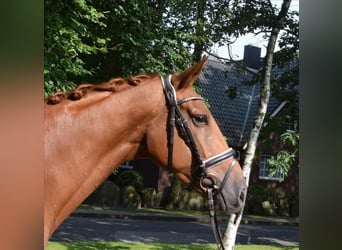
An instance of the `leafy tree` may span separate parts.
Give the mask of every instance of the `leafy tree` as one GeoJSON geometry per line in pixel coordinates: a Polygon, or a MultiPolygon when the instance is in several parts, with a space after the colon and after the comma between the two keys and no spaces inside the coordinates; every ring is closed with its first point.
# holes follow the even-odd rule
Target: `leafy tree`
{"type": "Polygon", "coordinates": [[[44,29],[44,52],[45,56],[44,65],[44,89],[46,94],[58,91],[65,91],[75,86],[73,80],[79,76],[92,75],[93,69],[86,67],[82,55],[87,55],[106,52],[106,43],[109,38],[98,36],[95,28],[102,29],[107,25],[103,22],[105,18],[103,14],[90,5],[91,1],[80,0],[64,1],[55,1],[45,0],[44,15],[44,20],[45,24],[44,29]]]}
{"type": "Polygon", "coordinates": [[[230,0],[210,0],[212,1],[205,0],[191,1],[187,0],[183,1],[169,0],[167,6],[164,19],[168,28],[174,30],[177,34],[178,40],[180,40],[180,44],[192,52],[192,62],[198,62],[201,58],[203,52],[210,49],[216,42],[220,41],[224,33],[222,26],[226,26],[226,21],[231,14],[228,7],[230,0]]]}
{"type": "Polygon", "coordinates": [[[191,62],[191,52],[182,39],[186,34],[182,31],[171,26],[168,18],[166,18],[167,1],[144,1],[140,0],[120,1],[114,0],[106,1],[102,0],[98,1],[88,0],[56,1],[45,0],[45,38],[44,50],[45,54],[44,69],[44,89],[46,94],[58,91],[65,91],[74,87],[76,83],[83,81],[98,82],[117,76],[122,76],[126,77],[144,72],[151,73],[157,72],[164,74],[186,68],[191,62]]]}
{"type": "Polygon", "coordinates": [[[164,63],[165,55],[163,55],[163,48],[160,42],[164,40],[159,36],[157,30],[161,28],[161,20],[157,20],[156,15],[156,10],[145,1],[96,1],[96,8],[105,13],[107,27],[102,32],[110,37],[108,44],[108,52],[105,56],[101,56],[88,58],[88,63],[100,69],[95,78],[100,81],[107,79],[114,76],[128,76],[144,72],[164,72],[169,69],[170,64],[164,63]]]}

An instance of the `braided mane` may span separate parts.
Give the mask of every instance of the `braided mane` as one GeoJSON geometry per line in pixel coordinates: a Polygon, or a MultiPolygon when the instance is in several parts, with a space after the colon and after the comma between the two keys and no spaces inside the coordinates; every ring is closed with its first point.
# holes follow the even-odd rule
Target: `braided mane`
{"type": "Polygon", "coordinates": [[[67,92],[57,92],[54,94],[49,96],[45,99],[45,103],[50,105],[54,105],[59,103],[66,99],[74,101],[79,100],[84,97],[88,94],[94,92],[101,92],[105,91],[114,93],[132,87],[139,85],[154,77],[156,75],[140,75],[132,77],[127,79],[121,78],[114,78],[106,82],[98,84],[85,83],[81,84],[74,89],[67,92]]]}

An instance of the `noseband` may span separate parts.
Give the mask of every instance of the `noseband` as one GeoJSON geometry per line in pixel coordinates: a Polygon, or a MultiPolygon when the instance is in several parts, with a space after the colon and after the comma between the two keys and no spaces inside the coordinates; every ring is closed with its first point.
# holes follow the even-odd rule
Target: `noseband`
{"type": "Polygon", "coordinates": [[[208,194],[208,201],[209,213],[211,220],[216,241],[221,244],[222,249],[224,249],[221,235],[218,226],[215,211],[214,199],[220,194],[234,167],[237,160],[233,160],[220,185],[217,182],[217,178],[213,175],[208,173],[207,169],[216,165],[232,157],[236,158],[236,153],[234,149],[230,148],[223,152],[203,161],[197,147],[193,137],[188,123],[180,111],[179,106],[189,101],[198,100],[204,101],[204,97],[198,96],[188,97],[177,101],[176,92],[171,82],[171,75],[167,76],[161,77],[165,96],[166,96],[168,111],[169,109],[168,118],[168,166],[169,174],[172,175],[173,143],[174,145],[174,127],[176,126],[181,137],[189,148],[196,163],[191,175],[190,183],[187,187],[187,189],[191,189],[196,179],[200,177],[200,187],[208,194]]]}

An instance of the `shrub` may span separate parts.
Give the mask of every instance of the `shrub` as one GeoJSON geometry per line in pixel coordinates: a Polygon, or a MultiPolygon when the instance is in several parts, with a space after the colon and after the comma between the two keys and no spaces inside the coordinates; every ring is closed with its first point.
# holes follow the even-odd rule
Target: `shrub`
{"type": "Polygon", "coordinates": [[[122,172],[121,172],[116,179],[116,184],[121,188],[125,187],[126,186],[132,186],[137,190],[141,190],[144,184],[143,180],[143,176],[141,174],[134,170],[127,170],[122,172]]]}
{"type": "Polygon", "coordinates": [[[296,208],[298,208],[298,192],[290,192],[287,194],[279,188],[267,188],[260,186],[254,186],[249,188],[245,208],[245,214],[264,215],[291,216],[296,216],[296,208]]]}
{"type": "Polygon", "coordinates": [[[141,190],[142,206],[146,208],[151,208],[155,207],[156,203],[155,202],[156,190],[153,188],[145,188],[141,190]]]}
{"type": "Polygon", "coordinates": [[[83,203],[87,204],[105,206],[114,207],[118,205],[120,198],[120,188],[114,183],[107,180],[105,180],[92,194],[87,197],[83,203]]]}
{"type": "Polygon", "coordinates": [[[180,192],[177,202],[177,207],[181,209],[194,210],[203,210],[204,208],[204,198],[200,195],[192,191],[184,190],[180,192]]]}
{"type": "Polygon", "coordinates": [[[123,188],[121,192],[121,204],[123,207],[130,208],[140,208],[141,206],[141,198],[139,194],[137,193],[136,189],[132,186],[129,185],[124,187],[123,188]]]}

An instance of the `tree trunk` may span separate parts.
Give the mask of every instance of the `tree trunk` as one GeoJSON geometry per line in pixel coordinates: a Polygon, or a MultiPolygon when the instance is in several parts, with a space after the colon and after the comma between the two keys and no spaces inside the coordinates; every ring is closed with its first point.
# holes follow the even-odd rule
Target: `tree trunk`
{"type": "MultiPolygon", "coordinates": [[[[270,92],[270,83],[273,58],[274,51],[277,39],[282,26],[282,24],[291,4],[291,0],[283,0],[282,6],[280,11],[278,15],[275,20],[274,26],[271,33],[268,43],[266,55],[264,59],[264,66],[261,75],[260,84],[261,84],[257,115],[252,129],[251,131],[249,140],[243,165],[243,173],[248,187],[250,174],[259,135],[263,122],[266,113],[269,100],[270,92]]],[[[225,250],[230,250],[234,249],[236,238],[238,228],[240,224],[243,212],[243,208],[238,215],[234,214],[230,216],[224,236],[223,242],[224,244],[225,250]]]]}
{"type": "Polygon", "coordinates": [[[196,33],[196,37],[195,35],[196,40],[194,46],[193,58],[193,62],[197,62],[201,60],[202,54],[204,49],[205,43],[203,40],[204,34],[205,33],[204,29],[205,15],[204,17],[205,11],[206,0],[201,0],[197,2],[197,6],[196,27],[195,25],[196,33]]]}

